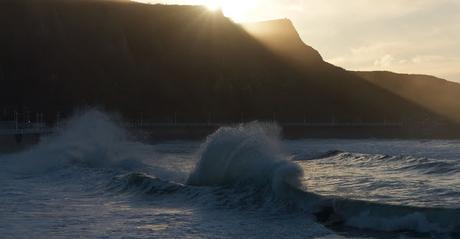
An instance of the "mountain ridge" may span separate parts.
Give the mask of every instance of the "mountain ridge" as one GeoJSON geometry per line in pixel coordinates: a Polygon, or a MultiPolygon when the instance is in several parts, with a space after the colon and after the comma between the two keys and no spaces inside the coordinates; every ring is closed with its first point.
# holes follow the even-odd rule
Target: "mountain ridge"
{"type": "MultiPolygon", "coordinates": [[[[460,109],[455,105],[455,100],[460,94],[460,83],[449,81],[435,76],[419,74],[405,74],[388,71],[347,71],[383,89],[390,91],[403,98],[415,103],[432,111],[447,117],[455,122],[460,123],[460,109]]],[[[291,59],[296,60],[302,67],[306,64],[313,64],[324,60],[317,57],[320,53],[301,39],[292,22],[288,19],[274,19],[274,20],[252,23],[243,24],[248,31],[269,48],[274,49],[279,54],[285,56],[291,56],[291,59]],[[282,40],[277,42],[272,40],[278,35],[282,35],[282,40]],[[284,49],[276,44],[283,44],[289,47],[284,49]],[[305,48],[302,50],[298,49],[305,48]]],[[[332,67],[338,67],[331,64],[332,67]]]]}
{"type": "Polygon", "coordinates": [[[298,61],[304,64],[313,64],[323,60],[321,54],[315,49],[305,43],[300,36],[292,21],[287,18],[282,19],[275,19],[266,21],[247,23],[241,23],[244,29],[263,44],[276,53],[286,58],[298,61]]]}
{"type": "Polygon", "coordinates": [[[219,13],[212,13],[203,7],[156,5],[128,2],[43,0],[39,2],[23,0],[5,0],[0,2],[0,50],[4,57],[0,58],[0,80],[5,87],[0,90],[0,107],[9,111],[45,112],[50,119],[58,112],[69,114],[76,108],[96,105],[119,113],[128,118],[137,118],[141,115],[157,122],[209,122],[236,122],[256,120],[286,122],[344,122],[392,122],[411,121],[414,128],[419,120],[430,114],[433,121],[443,121],[442,117],[353,73],[325,62],[317,51],[303,43],[290,21],[284,20],[283,24],[289,24],[287,31],[295,35],[261,43],[262,38],[271,34],[251,35],[241,26],[219,13]],[[294,39],[296,43],[284,48],[283,43],[294,39]],[[299,48],[297,56],[289,57],[293,50],[299,48]],[[274,51],[269,45],[280,47],[274,51]]]}
{"type": "Polygon", "coordinates": [[[414,74],[404,74],[385,71],[374,71],[372,72],[353,72],[356,74],[366,80],[378,86],[391,91],[402,97],[425,107],[432,111],[445,116],[456,122],[460,122],[460,109],[458,106],[457,100],[460,95],[460,84],[430,75],[414,74]]]}

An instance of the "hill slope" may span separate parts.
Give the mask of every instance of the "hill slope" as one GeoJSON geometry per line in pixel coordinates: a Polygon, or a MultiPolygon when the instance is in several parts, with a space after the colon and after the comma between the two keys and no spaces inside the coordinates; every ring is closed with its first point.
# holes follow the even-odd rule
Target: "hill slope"
{"type": "Polygon", "coordinates": [[[399,74],[391,72],[379,71],[374,72],[354,72],[359,76],[380,87],[388,90],[406,99],[424,107],[430,110],[446,117],[458,123],[460,122],[460,108],[458,100],[460,96],[460,84],[442,79],[433,76],[408,74],[399,74]]]}
{"type": "Polygon", "coordinates": [[[58,112],[70,112],[77,107],[92,105],[101,105],[111,110],[119,111],[128,117],[137,117],[141,114],[159,121],[170,121],[175,114],[178,121],[203,122],[211,119],[215,121],[266,120],[275,118],[281,122],[302,122],[305,118],[314,122],[328,122],[333,118],[337,122],[371,122],[412,120],[416,121],[429,114],[438,119],[438,115],[354,74],[324,62],[317,51],[303,44],[289,21],[262,23],[280,30],[287,30],[285,37],[264,41],[270,34],[251,35],[241,26],[234,23],[219,13],[212,13],[201,7],[187,6],[148,5],[134,2],[31,0],[5,0],[0,2],[0,79],[3,86],[0,90],[0,107],[10,109],[25,109],[35,112],[45,112],[50,116],[58,112]],[[297,44],[286,45],[291,40],[297,44]]]}
{"type": "Polygon", "coordinates": [[[242,24],[243,28],[257,40],[275,53],[289,60],[297,61],[302,64],[315,64],[322,63],[323,60],[319,52],[304,43],[293,24],[289,19],[281,19],[279,20],[275,20],[260,22],[242,24]]]}

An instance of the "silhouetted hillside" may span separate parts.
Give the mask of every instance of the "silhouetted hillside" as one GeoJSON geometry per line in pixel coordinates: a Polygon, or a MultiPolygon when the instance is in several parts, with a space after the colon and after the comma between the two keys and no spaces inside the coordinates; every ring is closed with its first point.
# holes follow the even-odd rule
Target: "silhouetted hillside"
{"type": "Polygon", "coordinates": [[[342,69],[324,62],[317,51],[303,43],[290,22],[285,20],[255,24],[250,27],[260,29],[259,34],[250,35],[239,25],[226,18],[220,13],[212,13],[202,7],[184,6],[149,5],[131,2],[98,1],[18,0],[2,0],[0,4],[0,78],[2,86],[0,90],[0,107],[11,109],[27,109],[33,112],[46,112],[49,116],[59,112],[69,112],[78,107],[101,105],[111,110],[122,112],[126,117],[136,117],[140,115],[160,121],[171,121],[175,114],[178,121],[197,122],[215,121],[268,120],[275,119],[282,122],[301,122],[306,119],[313,122],[355,122],[410,121],[414,124],[428,114],[438,119],[436,115],[401,97],[342,69]],[[276,30],[272,35],[271,27],[276,30]]]}
{"type": "Polygon", "coordinates": [[[315,64],[322,63],[322,58],[318,51],[303,43],[301,38],[291,21],[287,19],[282,19],[280,20],[274,20],[262,22],[242,24],[244,29],[264,45],[275,53],[280,55],[285,58],[297,61],[303,64],[315,64]]]}
{"type": "Polygon", "coordinates": [[[451,119],[456,122],[460,122],[460,107],[459,103],[460,91],[460,84],[431,76],[425,75],[400,74],[382,71],[377,71],[375,72],[354,72],[359,76],[378,86],[388,90],[402,97],[451,119]]]}

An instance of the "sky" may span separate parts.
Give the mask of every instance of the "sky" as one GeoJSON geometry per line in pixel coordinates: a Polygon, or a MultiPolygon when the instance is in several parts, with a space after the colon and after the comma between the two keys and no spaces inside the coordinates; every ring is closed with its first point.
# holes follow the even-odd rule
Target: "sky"
{"type": "Polygon", "coordinates": [[[350,70],[386,70],[403,73],[417,73],[434,75],[448,80],[460,82],[460,0],[306,0],[159,0],[141,0],[153,3],[174,4],[206,4],[210,6],[221,5],[224,14],[231,18],[236,22],[246,22],[266,20],[280,18],[288,18],[292,20],[305,43],[320,51],[326,61],[350,70]]]}

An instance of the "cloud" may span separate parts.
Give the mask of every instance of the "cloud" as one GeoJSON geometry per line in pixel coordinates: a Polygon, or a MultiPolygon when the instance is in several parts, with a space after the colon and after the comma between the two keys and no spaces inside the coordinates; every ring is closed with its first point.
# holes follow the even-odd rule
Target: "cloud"
{"type": "Polygon", "coordinates": [[[374,61],[374,66],[376,66],[378,68],[388,68],[394,64],[395,58],[392,56],[388,54],[387,54],[382,57],[381,58],[374,61]]]}
{"type": "Polygon", "coordinates": [[[338,11],[329,11],[316,19],[312,19],[306,16],[293,20],[302,31],[303,40],[318,49],[323,55],[325,59],[333,63],[352,70],[389,70],[398,72],[431,74],[451,80],[460,81],[460,13],[460,1],[444,0],[421,0],[405,1],[397,0],[379,1],[351,0],[340,3],[335,0],[325,0],[320,3],[336,9],[338,11]]]}

